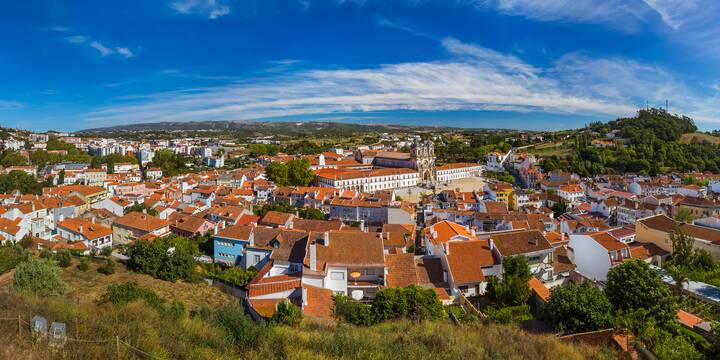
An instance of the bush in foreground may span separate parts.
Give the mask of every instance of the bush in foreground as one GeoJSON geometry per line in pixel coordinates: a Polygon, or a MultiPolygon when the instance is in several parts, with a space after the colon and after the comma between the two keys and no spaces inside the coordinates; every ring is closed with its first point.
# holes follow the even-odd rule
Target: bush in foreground
{"type": "Polygon", "coordinates": [[[25,292],[35,294],[41,296],[59,296],[65,294],[68,290],[68,286],[60,277],[60,269],[53,261],[46,259],[37,259],[19,264],[14,275],[12,285],[13,289],[20,292],[25,292]]]}

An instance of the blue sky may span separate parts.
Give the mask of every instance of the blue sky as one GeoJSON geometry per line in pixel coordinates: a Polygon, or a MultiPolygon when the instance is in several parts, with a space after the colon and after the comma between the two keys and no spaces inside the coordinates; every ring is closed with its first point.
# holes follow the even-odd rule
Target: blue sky
{"type": "Polygon", "coordinates": [[[0,0],[0,125],[38,130],[72,130],[140,122],[207,120],[322,120],[499,128],[556,129],[577,127],[592,121],[632,115],[639,106],[670,103],[670,111],[691,115],[702,129],[720,128],[720,21],[720,5],[717,1],[689,0],[253,0],[88,1],[0,0]]]}

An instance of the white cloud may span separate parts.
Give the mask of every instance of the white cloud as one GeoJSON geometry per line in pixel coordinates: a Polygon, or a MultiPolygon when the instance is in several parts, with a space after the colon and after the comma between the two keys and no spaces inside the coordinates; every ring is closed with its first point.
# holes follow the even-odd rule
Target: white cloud
{"type": "Polygon", "coordinates": [[[519,16],[541,21],[563,21],[604,24],[620,30],[632,31],[637,30],[646,17],[652,13],[640,0],[544,0],[540,1],[534,0],[458,0],[480,8],[488,8],[495,9],[505,14],[519,16]]]}
{"type": "Polygon", "coordinates": [[[130,58],[135,57],[135,53],[131,49],[127,47],[111,47],[104,44],[99,41],[92,38],[88,36],[82,35],[75,35],[71,36],[68,36],[63,39],[72,44],[79,45],[85,45],[97,51],[101,57],[106,57],[112,55],[119,55],[125,58],[130,58]]]}
{"type": "Polygon", "coordinates": [[[222,0],[180,0],[171,3],[170,7],[179,13],[190,15],[199,15],[207,17],[209,19],[215,19],[219,17],[229,15],[231,11],[231,7],[222,0]]]}
{"type": "Polygon", "coordinates": [[[711,121],[720,118],[717,99],[697,96],[662,68],[619,58],[594,59],[578,54],[566,54],[549,67],[539,68],[526,63],[517,57],[450,38],[442,42],[451,57],[445,61],[390,64],[374,68],[351,70],[310,70],[228,82],[222,85],[135,96],[118,99],[121,104],[102,108],[84,115],[85,119],[95,124],[112,124],[134,122],[240,119],[258,119],[283,116],[402,110],[432,111],[453,110],[490,110],[524,112],[536,111],[560,114],[623,116],[631,114],[647,101],[658,104],[669,98],[673,110],[695,116],[700,120],[711,121]]]}
{"type": "Polygon", "coordinates": [[[20,109],[24,107],[24,104],[20,102],[8,100],[0,100],[0,111],[5,110],[15,110],[20,109]]]}
{"type": "Polygon", "coordinates": [[[131,58],[135,56],[135,55],[129,48],[125,47],[117,47],[115,51],[119,54],[126,58],[131,58]]]}
{"type": "Polygon", "coordinates": [[[114,50],[108,48],[101,43],[97,41],[94,40],[90,42],[90,46],[98,51],[102,57],[104,57],[110,55],[114,53],[114,50]]]}
{"type": "Polygon", "coordinates": [[[82,44],[88,41],[89,38],[85,36],[80,35],[77,35],[73,36],[69,36],[65,38],[68,42],[75,44],[82,44]]]}

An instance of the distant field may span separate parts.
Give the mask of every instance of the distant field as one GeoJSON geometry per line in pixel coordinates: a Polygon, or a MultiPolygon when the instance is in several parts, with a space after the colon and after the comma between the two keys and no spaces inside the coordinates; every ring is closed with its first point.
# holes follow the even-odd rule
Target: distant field
{"type": "Polygon", "coordinates": [[[720,137],[707,134],[703,133],[687,133],[682,135],[680,141],[683,143],[690,143],[694,140],[701,141],[707,141],[714,144],[720,144],[720,137]]]}
{"type": "Polygon", "coordinates": [[[543,143],[526,149],[527,152],[537,155],[542,156],[551,156],[566,157],[571,153],[571,149],[562,148],[562,142],[555,142],[551,143],[543,143]]]}
{"type": "Polygon", "coordinates": [[[198,309],[202,303],[213,307],[220,306],[235,300],[232,296],[228,295],[204,282],[193,284],[180,281],[174,283],[156,279],[150,276],[133,272],[127,269],[125,265],[118,261],[115,274],[105,275],[97,272],[98,263],[92,263],[89,271],[83,272],[77,269],[78,260],[73,258],[73,265],[62,270],[61,275],[63,280],[69,285],[71,290],[65,297],[74,302],[86,304],[96,302],[105,292],[109,284],[133,281],[142,287],[154,290],[159,296],[167,301],[180,300],[191,310],[198,309]]]}

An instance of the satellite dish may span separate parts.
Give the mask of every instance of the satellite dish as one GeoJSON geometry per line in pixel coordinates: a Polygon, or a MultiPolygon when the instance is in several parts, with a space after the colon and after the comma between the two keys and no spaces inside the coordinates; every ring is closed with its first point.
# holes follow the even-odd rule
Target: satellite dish
{"type": "Polygon", "coordinates": [[[351,294],[351,297],[355,300],[359,301],[363,299],[363,291],[361,290],[353,290],[351,294]]]}

